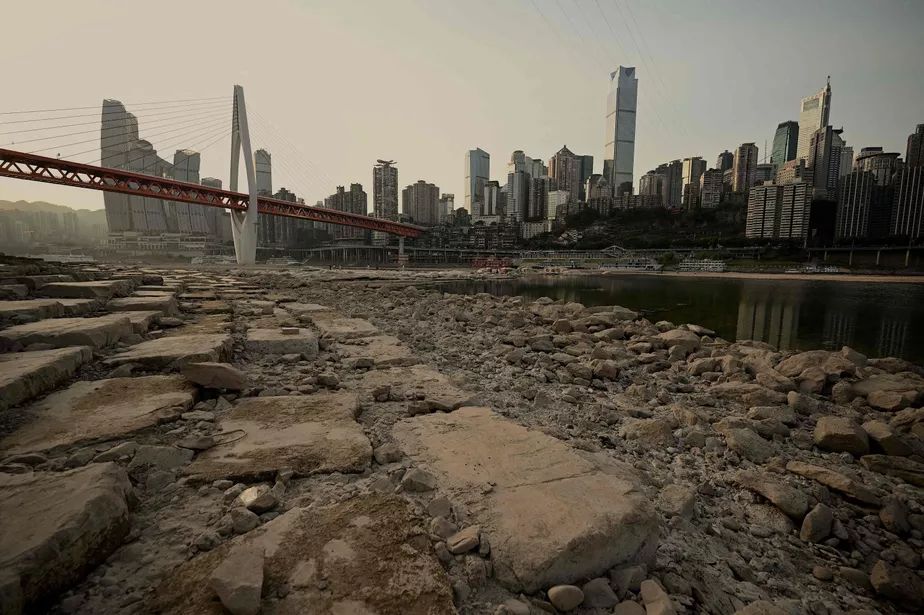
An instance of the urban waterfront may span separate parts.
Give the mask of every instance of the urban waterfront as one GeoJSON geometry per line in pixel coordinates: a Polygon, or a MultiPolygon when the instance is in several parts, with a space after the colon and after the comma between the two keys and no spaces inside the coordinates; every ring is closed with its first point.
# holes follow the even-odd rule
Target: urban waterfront
{"type": "Polygon", "coordinates": [[[537,275],[508,280],[454,282],[445,287],[447,291],[461,293],[485,292],[496,295],[518,295],[533,299],[544,296],[582,303],[587,306],[618,304],[642,312],[650,321],[667,320],[676,324],[696,323],[713,329],[727,340],[750,339],[764,341],[782,349],[835,349],[848,345],[870,356],[897,356],[920,363],[924,360],[924,284],[876,284],[838,281],[764,280],[725,278],[688,278],[653,275],[623,275],[547,276],[537,275]]]}

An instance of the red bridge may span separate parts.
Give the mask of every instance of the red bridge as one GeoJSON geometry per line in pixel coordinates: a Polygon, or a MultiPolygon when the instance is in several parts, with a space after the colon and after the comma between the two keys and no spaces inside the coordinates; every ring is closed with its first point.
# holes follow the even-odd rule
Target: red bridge
{"type": "MultiPolygon", "coordinates": [[[[90,165],[0,148],[0,176],[112,192],[229,209],[245,213],[249,205],[249,198],[247,194],[127,171],[90,165]]],[[[419,226],[329,209],[309,206],[260,196],[257,200],[258,213],[295,218],[384,232],[402,237],[418,237],[426,230],[419,226]]]]}

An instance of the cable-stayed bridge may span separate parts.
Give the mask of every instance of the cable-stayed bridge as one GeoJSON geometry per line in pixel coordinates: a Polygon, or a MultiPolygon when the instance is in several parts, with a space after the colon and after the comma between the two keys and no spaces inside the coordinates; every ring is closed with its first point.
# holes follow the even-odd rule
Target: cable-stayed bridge
{"type": "Polygon", "coordinates": [[[152,123],[159,128],[149,138],[179,133],[179,138],[207,140],[204,150],[230,136],[231,160],[229,190],[158,175],[159,158],[147,141],[139,140],[143,147],[127,161],[123,156],[116,166],[113,155],[107,156],[107,144],[131,134],[138,136],[138,124],[133,115],[123,114],[117,118],[107,118],[107,109],[103,107],[98,151],[95,147],[77,152],[70,151],[97,140],[84,138],[62,144],[60,140],[92,133],[94,129],[73,131],[69,129],[98,123],[82,121],[51,125],[42,123],[83,118],[93,114],[69,113],[89,108],[51,109],[0,113],[0,135],[21,135],[9,143],[0,143],[0,177],[63,185],[137,197],[230,210],[236,260],[241,264],[253,264],[256,256],[258,215],[281,216],[375,231],[399,236],[403,248],[403,237],[417,237],[426,230],[421,227],[391,220],[277,199],[259,193],[255,160],[252,149],[243,88],[235,85],[229,128],[214,111],[213,99],[199,99],[184,107],[171,104],[154,107],[152,123]],[[248,191],[237,191],[240,160],[242,152],[248,191]],[[87,164],[70,159],[100,151],[100,157],[87,164]],[[64,150],[64,156],[51,157],[43,154],[52,150],[64,150]],[[62,113],[70,114],[36,118],[35,114],[62,113]]]}

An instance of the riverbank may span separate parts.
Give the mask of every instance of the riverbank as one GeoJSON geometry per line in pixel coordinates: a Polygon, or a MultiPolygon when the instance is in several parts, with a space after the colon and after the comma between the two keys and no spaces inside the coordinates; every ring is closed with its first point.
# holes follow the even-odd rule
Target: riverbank
{"type": "Polygon", "coordinates": [[[920,550],[924,546],[923,369],[903,360],[869,358],[853,350],[780,352],[762,342],[729,342],[699,325],[649,321],[624,307],[482,294],[463,295],[421,285],[446,275],[260,270],[124,269],[105,267],[81,273],[86,283],[30,276],[1,336],[0,370],[16,370],[20,399],[2,415],[0,496],[4,552],[13,553],[4,597],[18,588],[29,602],[50,600],[49,613],[188,613],[224,607],[246,612],[533,614],[556,612],[741,613],[914,612],[924,599],[920,550]],[[77,339],[95,349],[66,349],[76,362],[51,382],[48,370],[29,367],[77,339]],[[75,323],[53,311],[77,305],[39,297],[95,293],[75,323]]]}
{"type": "Polygon", "coordinates": [[[747,279],[760,280],[783,280],[824,281],[858,283],[887,283],[924,284],[924,275],[915,275],[901,274],[891,275],[869,274],[852,274],[848,273],[838,274],[779,273],[763,273],[741,272],[682,272],[674,271],[652,272],[643,272],[602,270],[588,271],[582,273],[611,276],[633,275],[678,277],[685,278],[747,279]]]}

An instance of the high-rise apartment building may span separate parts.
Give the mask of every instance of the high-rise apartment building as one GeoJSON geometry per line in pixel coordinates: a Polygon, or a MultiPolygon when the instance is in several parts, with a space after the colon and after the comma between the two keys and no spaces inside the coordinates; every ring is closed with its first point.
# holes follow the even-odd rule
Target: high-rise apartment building
{"type": "Polygon", "coordinates": [[[681,181],[682,187],[682,195],[681,193],[682,206],[686,209],[692,209],[698,206],[699,192],[702,174],[706,171],[706,162],[699,156],[682,159],[682,177],[681,181]]]}
{"type": "MultiPolygon", "coordinates": [[[[548,161],[548,173],[554,183],[555,189],[568,191],[572,198],[576,200],[582,191],[581,186],[584,160],[582,156],[577,156],[569,150],[566,145],[548,161]]],[[[543,208],[546,199],[542,199],[543,208]]]]}
{"type": "Polygon", "coordinates": [[[780,196],[778,226],[775,236],[780,239],[804,239],[808,237],[812,198],[813,193],[811,183],[799,181],[780,186],[780,196]]]}
{"type": "Polygon", "coordinates": [[[587,197],[586,190],[586,184],[588,179],[594,174],[593,170],[594,166],[594,157],[591,155],[581,155],[581,169],[580,190],[579,201],[586,201],[587,197]]]}
{"type": "Polygon", "coordinates": [[[776,217],[780,204],[780,186],[772,183],[752,187],[748,194],[746,225],[746,238],[773,238],[776,230],[776,217]]]}
{"type": "Polygon", "coordinates": [[[733,170],[733,181],[732,188],[734,192],[745,192],[753,185],[758,161],[758,147],[752,142],[750,143],[744,143],[738,147],[735,154],[733,170]]]}
{"type": "Polygon", "coordinates": [[[568,203],[573,199],[566,191],[560,190],[553,190],[548,192],[545,210],[545,218],[550,221],[555,220],[560,210],[569,204],[568,203]]]}
{"type": "Polygon", "coordinates": [[[913,167],[924,166],[924,124],[918,124],[914,133],[910,134],[907,140],[907,146],[905,160],[906,167],[913,167]]]}
{"type": "Polygon", "coordinates": [[[869,236],[870,216],[870,207],[873,189],[876,184],[874,173],[856,171],[849,174],[840,180],[840,185],[837,194],[837,210],[835,232],[836,237],[841,240],[848,239],[864,238],[869,236]]]}
{"type": "Polygon", "coordinates": [[[507,165],[507,173],[522,171],[528,174],[532,177],[537,177],[550,174],[548,168],[542,160],[538,158],[532,158],[528,156],[521,150],[517,150],[512,153],[510,160],[507,165]]]}
{"type": "MultiPolygon", "coordinates": [[[[530,180],[526,221],[535,221],[545,218],[549,192],[552,190],[555,183],[552,177],[547,176],[532,177],[530,180]]],[[[550,169],[552,168],[552,164],[550,160],[550,169]]]]}
{"type": "Polygon", "coordinates": [[[786,121],[779,124],[776,130],[774,137],[771,156],[771,163],[778,169],[785,163],[796,158],[799,134],[799,124],[795,121],[786,121]]]}
{"type": "MultiPolygon", "coordinates": [[[[360,183],[352,183],[348,192],[343,186],[337,186],[335,193],[326,198],[323,205],[326,208],[353,214],[366,215],[368,204],[367,194],[360,183]]],[[[355,242],[364,240],[366,232],[362,229],[338,225],[329,225],[329,231],[336,241],[355,242]]]]}
{"type": "Polygon", "coordinates": [[[783,184],[792,183],[798,181],[805,181],[812,185],[812,169],[806,165],[806,161],[801,159],[794,159],[784,163],[782,166],[777,169],[775,180],[777,184],[783,184]]]}
{"type": "MultiPolygon", "coordinates": [[[[266,149],[259,149],[254,152],[255,177],[258,196],[270,197],[273,193],[272,184],[272,156],[266,149]]],[[[275,216],[264,214],[258,214],[258,246],[270,246],[279,243],[277,236],[277,225],[281,237],[284,223],[282,219],[275,216]]]]}
{"type": "MultiPolygon", "coordinates": [[[[855,171],[871,172],[875,175],[876,183],[881,186],[891,183],[893,176],[901,167],[900,154],[896,152],[884,152],[882,147],[867,147],[862,149],[853,166],[855,171]]],[[[842,165],[841,172],[841,176],[845,175],[844,170],[842,165]]]]}
{"type": "Polygon", "coordinates": [[[498,181],[491,180],[485,183],[484,190],[484,199],[483,216],[496,216],[501,215],[499,200],[501,187],[498,181]]]}
{"type": "Polygon", "coordinates": [[[633,179],[638,81],[635,68],[620,66],[609,75],[610,85],[607,100],[604,163],[604,173],[615,192],[625,183],[633,184],[633,179]]]}
{"type": "Polygon", "coordinates": [[[703,208],[713,208],[718,207],[721,202],[723,191],[723,177],[724,173],[718,169],[709,169],[702,173],[700,180],[699,195],[699,205],[703,208]]]}
{"type": "Polygon", "coordinates": [[[482,206],[484,202],[484,184],[490,179],[490,154],[478,148],[465,152],[465,200],[464,205],[472,215],[480,215],[482,206]]]}
{"type": "Polygon", "coordinates": [[[716,164],[716,168],[724,172],[733,168],[734,160],[734,154],[726,149],[718,155],[716,164]]]}
{"type": "Polygon", "coordinates": [[[395,221],[398,221],[398,171],[394,160],[378,160],[373,168],[373,217],[395,221]]]}
{"type": "Polygon", "coordinates": [[[670,208],[680,208],[682,205],[683,183],[683,165],[681,160],[675,160],[658,166],[656,171],[665,175],[663,191],[664,206],[670,208]]]}
{"type": "Polygon", "coordinates": [[[531,177],[526,171],[516,171],[508,173],[507,179],[506,206],[506,215],[510,221],[517,222],[523,222],[529,214],[528,205],[531,181],[531,177]]]}
{"type": "Polygon", "coordinates": [[[767,181],[773,181],[775,174],[774,165],[770,163],[760,163],[755,166],[752,184],[760,184],[767,181]]]}
{"type": "Polygon", "coordinates": [[[661,197],[663,203],[665,180],[665,174],[652,170],[640,177],[639,186],[639,195],[650,196],[656,196],[661,197]]]}
{"type": "Polygon", "coordinates": [[[822,129],[829,124],[830,116],[831,94],[830,79],[825,87],[814,95],[802,99],[799,121],[798,145],[796,154],[796,158],[808,159],[810,155],[811,140],[816,131],[822,129]]]}
{"type": "MultiPolygon", "coordinates": [[[[435,185],[419,179],[417,182],[406,187],[402,192],[402,212],[416,224],[424,226],[433,226],[439,223],[439,188],[435,185]]],[[[483,184],[482,186],[482,199],[483,197],[483,184]]]]}
{"type": "Polygon", "coordinates": [[[908,166],[900,172],[895,183],[893,211],[890,227],[890,235],[906,238],[910,240],[920,238],[924,227],[924,165],[920,164],[916,166],[908,166]]]}

